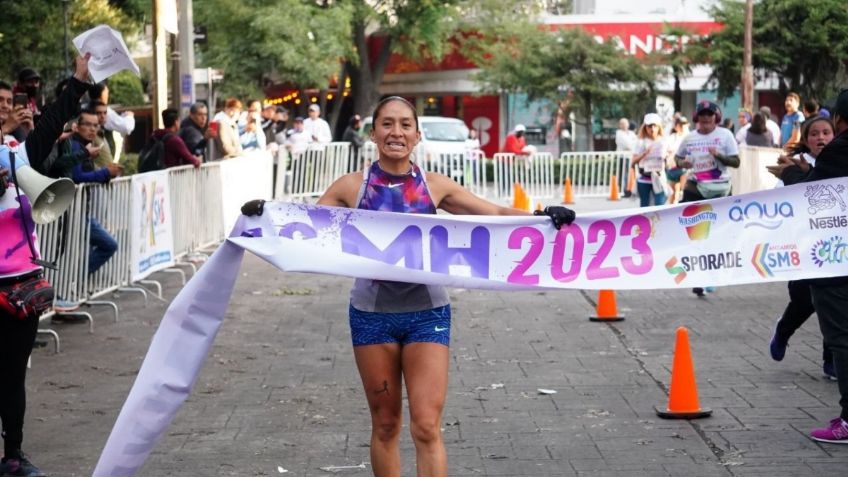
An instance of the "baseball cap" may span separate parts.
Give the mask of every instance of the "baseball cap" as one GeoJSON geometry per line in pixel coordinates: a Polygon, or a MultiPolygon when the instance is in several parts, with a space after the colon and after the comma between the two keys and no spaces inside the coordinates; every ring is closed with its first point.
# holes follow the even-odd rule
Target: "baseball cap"
{"type": "Polygon", "coordinates": [[[311,104],[308,108],[309,111],[320,111],[320,106],[316,104],[311,104]]]}
{"type": "Polygon", "coordinates": [[[696,116],[701,114],[703,112],[708,111],[714,114],[720,114],[720,110],[719,106],[715,103],[711,101],[707,100],[702,100],[697,104],[696,109],[696,116]]]}
{"type": "Polygon", "coordinates": [[[19,72],[18,77],[18,81],[22,83],[29,80],[36,79],[41,79],[40,75],[32,68],[24,68],[19,72]]]}
{"type": "Polygon", "coordinates": [[[526,131],[526,127],[522,124],[517,124],[514,129],[514,132],[522,132],[526,131]]]}
{"type": "Polygon", "coordinates": [[[303,122],[304,120],[304,118],[300,116],[298,116],[294,118],[294,122],[303,122]]]}
{"type": "Polygon", "coordinates": [[[649,113],[644,116],[643,123],[645,125],[661,125],[662,121],[661,117],[655,113],[649,113]]]}
{"type": "Polygon", "coordinates": [[[276,108],[276,112],[279,113],[284,113],[282,114],[288,113],[288,111],[285,107],[281,106],[277,106],[276,108]]]}

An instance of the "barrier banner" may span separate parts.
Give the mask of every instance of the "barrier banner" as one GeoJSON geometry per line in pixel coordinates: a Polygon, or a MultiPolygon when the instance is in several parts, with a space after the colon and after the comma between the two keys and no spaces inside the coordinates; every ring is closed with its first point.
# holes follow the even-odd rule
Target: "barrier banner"
{"type": "Polygon", "coordinates": [[[848,275],[848,179],[843,178],[700,202],[581,215],[573,224],[556,231],[548,217],[521,216],[514,217],[395,214],[301,204],[267,203],[263,217],[241,217],[230,237],[170,305],[95,469],[94,477],[134,476],[189,393],[221,323],[237,276],[242,250],[248,250],[285,271],[298,271],[469,288],[517,290],[536,288],[629,289],[687,288],[697,286],[716,286],[848,275]]]}
{"type": "Polygon", "coordinates": [[[131,235],[130,239],[131,281],[137,281],[143,279],[154,272],[175,265],[172,222],[172,210],[170,201],[168,172],[164,170],[134,175],[131,178],[132,195],[131,202],[131,235]]]}

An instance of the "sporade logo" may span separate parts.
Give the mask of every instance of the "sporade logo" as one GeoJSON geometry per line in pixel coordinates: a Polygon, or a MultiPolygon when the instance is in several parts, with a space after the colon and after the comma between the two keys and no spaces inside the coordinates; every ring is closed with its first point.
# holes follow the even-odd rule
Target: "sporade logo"
{"type": "Polygon", "coordinates": [[[675,282],[679,284],[687,277],[687,272],[697,272],[741,268],[744,266],[740,251],[729,251],[709,254],[684,256],[679,259],[679,265],[677,257],[673,257],[666,262],[665,266],[668,273],[675,276],[675,282]]]}

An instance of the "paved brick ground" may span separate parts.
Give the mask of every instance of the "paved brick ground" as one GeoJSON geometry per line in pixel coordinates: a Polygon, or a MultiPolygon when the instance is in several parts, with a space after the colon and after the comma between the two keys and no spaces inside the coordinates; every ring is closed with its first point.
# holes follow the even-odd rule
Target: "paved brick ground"
{"type": "MultiPolygon", "coordinates": [[[[783,283],[718,289],[718,293],[699,300],[687,291],[618,292],[619,309],[628,319],[614,324],[588,322],[595,294],[576,291],[501,293],[452,289],[454,316],[450,385],[443,424],[452,476],[773,476],[846,475],[848,448],[811,442],[806,432],[838,414],[836,385],[821,378],[821,338],[814,317],[794,336],[785,361],[776,364],[766,354],[773,321],[788,300],[783,283]],[[675,328],[688,326],[702,405],[714,409],[713,417],[695,421],[667,421],[656,418],[653,407],[666,405],[675,328]],[[555,395],[540,395],[539,388],[557,390],[555,395]]],[[[195,389],[140,474],[144,476],[326,476],[325,466],[355,466],[365,462],[368,470],[344,470],[337,475],[369,475],[369,418],[351,353],[346,317],[348,278],[282,273],[248,255],[226,321],[195,389]]],[[[93,335],[82,325],[53,325],[63,338],[61,355],[45,347],[35,351],[28,381],[29,397],[25,449],[52,476],[89,476],[167,304],[152,300],[146,308],[138,295],[125,294],[116,298],[122,312],[117,324],[106,309],[94,309],[96,327],[93,335]]],[[[414,475],[414,452],[407,432],[402,437],[404,475],[414,475]]],[[[181,287],[175,275],[157,274],[170,301],[181,287]]]]}

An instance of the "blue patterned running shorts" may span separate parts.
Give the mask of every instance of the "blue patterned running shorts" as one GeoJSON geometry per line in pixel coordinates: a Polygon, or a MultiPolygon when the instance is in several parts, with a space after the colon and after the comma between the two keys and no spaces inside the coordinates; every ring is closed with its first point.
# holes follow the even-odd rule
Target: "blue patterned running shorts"
{"type": "Polygon", "coordinates": [[[449,347],[450,339],[451,315],[450,304],[440,307],[421,311],[398,313],[368,312],[359,310],[350,305],[349,310],[349,319],[353,346],[393,343],[404,345],[417,342],[438,343],[449,347]]]}

